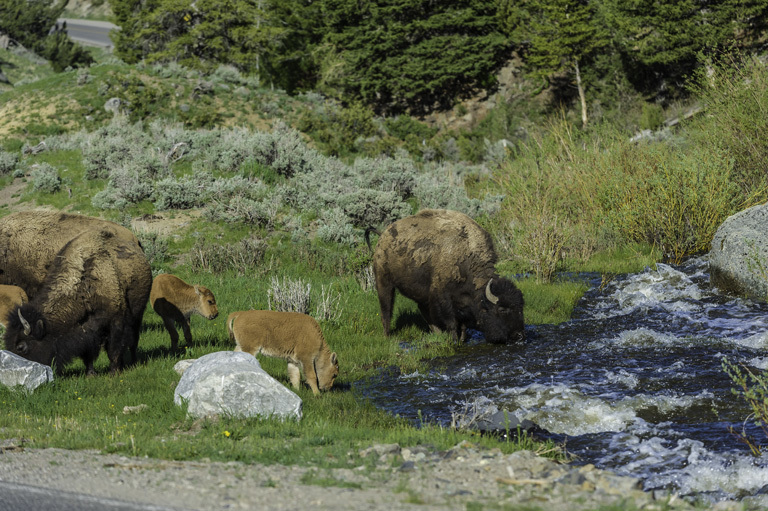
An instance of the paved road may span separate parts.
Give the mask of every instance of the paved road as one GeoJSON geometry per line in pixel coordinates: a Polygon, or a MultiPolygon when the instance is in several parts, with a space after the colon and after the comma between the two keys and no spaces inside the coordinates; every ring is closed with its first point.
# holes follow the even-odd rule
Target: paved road
{"type": "Polygon", "coordinates": [[[109,22],[61,18],[58,21],[59,24],[66,22],[68,36],[74,41],[84,45],[95,46],[106,48],[114,46],[109,36],[109,31],[120,29],[115,25],[109,22]]]}
{"type": "Polygon", "coordinates": [[[179,508],[172,508],[161,506],[127,502],[113,499],[103,498],[82,494],[62,491],[6,482],[0,482],[0,511],[20,511],[43,510],[70,511],[179,511],[179,508]]]}

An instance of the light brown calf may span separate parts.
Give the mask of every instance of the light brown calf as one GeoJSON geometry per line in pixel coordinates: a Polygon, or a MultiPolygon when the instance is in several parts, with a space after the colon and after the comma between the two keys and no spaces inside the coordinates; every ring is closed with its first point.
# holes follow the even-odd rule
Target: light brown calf
{"type": "Polygon", "coordinates": [[[0,322],[4,327],[7,326],[7,316],[14,308],[28,302],[28,298],[27,295],[23,289],[17,286],[11,285],[0,285],[0,322]]]}
{"type": "Polygon", "coordinates": [[[181,279],[171,274],[161,274],[154,278],[150,294],[150,303],[157,314],[161,316],[163,322],[171,337],[171,346],[173,350],[177,350],[179,337],[176,326],[181,325],[187,345],[191,345],[192,339],[190,328],[190,317],[194,313],[211,320],[217,317],[218,311],[214,294],[204,286],[188,284],[181,279]]]}
{"type": "Polygon", "coordinates": [[[302,313],[262,310],[232,312],[227,319],[227,327],[230,339],[236,343],[235,351],[247,352],[253,355],[260,353],[266,356],[282,358],[288,362],[288,373],[292,386],[297,389],[300,387],[300,373],[303,369],[305,380],[316,396],[320,390],[330,390],[339,372],[338,358],[335,352],[331,352],[324,338],[319,325],[312,317],[302,313]]]}

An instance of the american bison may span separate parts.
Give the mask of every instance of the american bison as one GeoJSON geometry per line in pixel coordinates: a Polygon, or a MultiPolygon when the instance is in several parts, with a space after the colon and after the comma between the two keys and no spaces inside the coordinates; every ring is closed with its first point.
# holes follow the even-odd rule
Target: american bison
{"type": "Polygon", "coordinates": [[[102,346],[106,348],[112,373],[122,369],[124,349],[130,349],[135,360],[142,317],[149,296],[152,280],[150,265],[138,244],[118,237],[113,230],[84,231],[75,237],[58,252],[39,291],[29,302],[14,309],[9,315],[5,338],[6,349],[27,359],[48,365],[55,363],[58,373],[75,357],[83,358],[88,374],[94,373],[93,365],[102,346]]]}
{"type": "Polygon", "coordinates": [[[208,288],[198,285],[191,285],[171,274],[159,274],[153,281],[149,300],[153,309],[162,319],[165,327],[170,334],[172,350],[176,350],[178,346],[179,335],[176,329],[176,324],[181,325],[187,345],[191,345],[192,339],[190,328],[190,317],[194,313],[210,320],[214,319],[219,315],[214,295],[208,288]]]}
{"type": "Polygon", "coordinates": [[[128,229],[112,222],[96,218],[75,214],[44,210],[29,210],[10,214],[0,219],[0,284],[7,284],[19,286],[25,290],[30,299],[35,297],[58,253],[68,242],[85,231],[98,229],[112,232],[118,238],[138,244],[136,236],[128,229]]]}
{"type": "Polygon", "coordinates": [[[264,310],[233,311],[227,318],[227,328],[230,339],[236,343],[235,351],[241,351],[255,355],[260,353],[266,356],[282,358],[288,361],[287,369],[292,386],[297,389],[300,387],[300,371],[303,370],[306,381],[316,396],[320,390],[330,390],[339,372],[339,366],[337,354],[331,351],[325,340],[318,323],[311,316],[299,313],[264,310]]]}
{"type": "Polygon", "coordinates": [[[24,290],[18,286],[8,285],[0,285],[0,324],[6,327],[8,315],[16,307],[28,302],[28,297],[24,290]]]}
{"type": "MultiPolygon", "coordinates": [[[[509,280],[498,275],[494,267],[497,257],[490,235],[469,217],[456,211],[428,209],[390,224],[381,235],[373,255],[373,268],[385,335],[389,335],[395,295],[395,290],[415,301],[433,331],[448,331],[457,340],[466,338],[466,328],[479,329],[490,344],[524,340],[523,299],[521,291],[509,280]]],[[[367,229],[366,240],[370,246],[369,234],[373,229],[367,229]]]]}

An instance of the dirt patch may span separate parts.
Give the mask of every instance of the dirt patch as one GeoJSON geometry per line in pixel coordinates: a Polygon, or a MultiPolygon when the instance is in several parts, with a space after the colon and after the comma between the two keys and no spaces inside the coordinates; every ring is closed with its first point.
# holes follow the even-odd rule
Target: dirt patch
{"type": "Polygon", "coordinates": [[[195,220],[199,218],[202,214],[200,210],[186,210],[184,211],[176,210],[172,212],[158,212],[141,216],[133,219],[131,223],[131,228],[137,233],[151,233],[156,234],[161,238],[177,237],[182,235],[183,231],[195,220]]]}

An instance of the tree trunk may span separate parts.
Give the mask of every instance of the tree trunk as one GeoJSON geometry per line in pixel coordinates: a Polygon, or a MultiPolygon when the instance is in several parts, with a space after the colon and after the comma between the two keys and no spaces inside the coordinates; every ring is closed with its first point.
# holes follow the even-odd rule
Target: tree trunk
{"type": "Polygon", "coordinates": [[[576,58],[573,65],[575,73],[577,86],[581,107],[582,126],[586,127],[588,119],[587,114],[587,108],[584,90],[581,78],[579,63],[576,58]]]}

